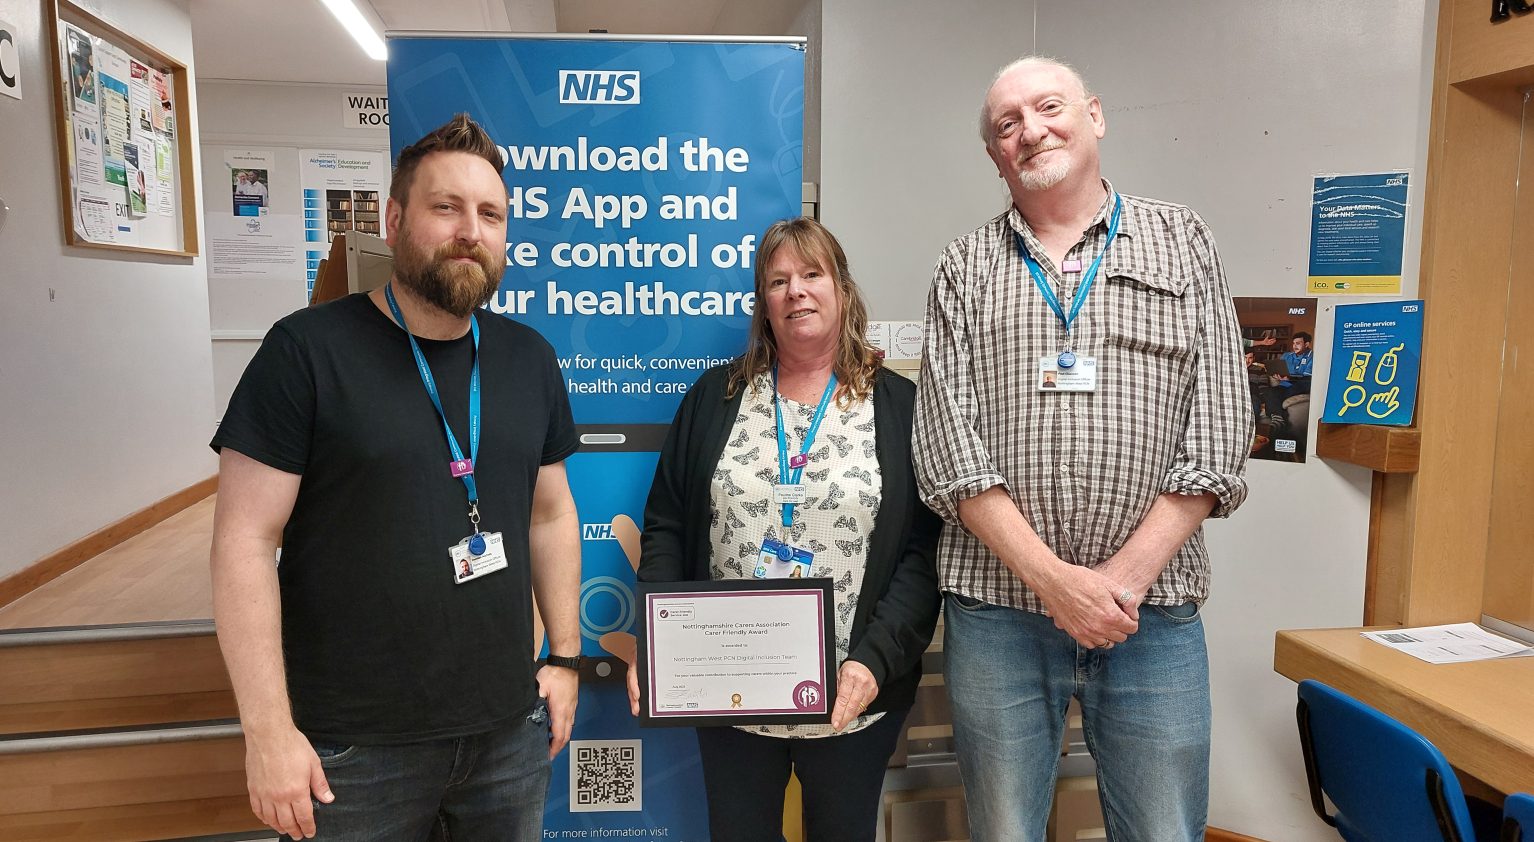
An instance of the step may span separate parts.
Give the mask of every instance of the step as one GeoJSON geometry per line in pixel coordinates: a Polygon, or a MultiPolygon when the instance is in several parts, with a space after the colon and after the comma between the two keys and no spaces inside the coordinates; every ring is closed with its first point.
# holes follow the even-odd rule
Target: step
{"type": "Polygon", "coordinates": [[[254,834],[243,838],[271,838],[259,833],[262,826],[251,812],[245,786],[243,737],[237,721],[216,720],[143,728],[121,728],[0,738],[0,838],[12,842],[87,840],[94,842],[133,842],[228,834],[254,834]]]}
{"type": "Polygon", "coordinates": [[[6,677],[0,688],[0,736],[228,718],[236,716],[234,699],[210,621],[177,622],[0,631],[0,674],[6,677]]]}

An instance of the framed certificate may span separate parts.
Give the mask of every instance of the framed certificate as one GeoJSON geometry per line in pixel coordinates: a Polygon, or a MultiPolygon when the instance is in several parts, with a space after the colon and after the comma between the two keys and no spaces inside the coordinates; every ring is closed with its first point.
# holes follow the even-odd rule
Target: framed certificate
{"type": "Polygon", "coordinates": [[[737,580],[638,584],[641,605],[638,644],[641,720],[643,726],[686,726],[809,723],[829,723],[835,691],[833,584],[829,578],[792,580],[737,580]]]}

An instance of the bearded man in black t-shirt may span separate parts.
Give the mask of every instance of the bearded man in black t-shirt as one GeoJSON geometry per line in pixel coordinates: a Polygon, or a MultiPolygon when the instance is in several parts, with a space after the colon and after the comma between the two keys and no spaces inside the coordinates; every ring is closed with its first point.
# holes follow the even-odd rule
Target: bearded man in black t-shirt
{"type": "Polygon", "coordinates": [[[221,454],[212,557],[214,604],[219,640],[239,705],[252,810],[286,837],[337,840],[530,840],[539,838],[550,762],[568,741],[577,703],[579,559],[578,521],[563,462],[579,445],[564,387],[551,346],[531,328],[478,310],[497,289],[504,263],[507,203],[499,152],[479,125],[462,114],[399,154],[386,217],[396,268],[388,286],[292,314],[275,324],[242,377],[211,445],[221,454]],[[539,669],[533,633],[539,613],[548,633],[549,661],[539,669]]]}

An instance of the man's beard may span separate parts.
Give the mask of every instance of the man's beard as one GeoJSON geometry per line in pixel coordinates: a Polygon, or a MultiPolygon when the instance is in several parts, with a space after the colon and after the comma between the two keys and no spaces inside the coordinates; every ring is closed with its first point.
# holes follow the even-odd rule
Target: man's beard
{"type": "Polygon", "coordinates": [[[469,246],[454,242],[447,243],[429,252],[412,244],[407,231],[402,228],[395,256],[395,275],[401,284],[429,304],[456,317],[467,317],[477,308],[487,303],[498,289],[505,265],[480,243],[469,246]],[[472,264],[452,262],[458,257],[471,258],[476,262],[472,264]]]}
{"type": "Polygon", "coordinates": [[[1031,191],[1044,191],[1056,186],[1069,175],[1071,167],[1069,157],[1055,156],[1060,159],[1033,169],[1025,169],[1026,162],[1036,155],[1051,150],[1063,148],[1064,144],[1057,141],[1050,145],[1026,149],[1019,156],[1016,170],[1019,182],[1024,189],[1031,191]]]}

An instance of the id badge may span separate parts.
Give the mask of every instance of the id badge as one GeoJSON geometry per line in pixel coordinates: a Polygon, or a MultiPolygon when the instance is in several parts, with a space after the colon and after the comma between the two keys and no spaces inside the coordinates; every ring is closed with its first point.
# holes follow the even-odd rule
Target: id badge
{"type": "Polygon", "coordinates": [[[773,502],[778,505],[787,504],[803,504],[806,499],[806,486],[802,484],[775,484],[773,488],[773,502]]]}
{"type": "Polygon", "coordinates": [[[1096,387],[1097,367],[1095,357],[1085,356],[1078,356],[1074,365],[1067,369],[1059,366],[1057,357],[1046,356],[1039,358],[1036,386],[1040,392],[1094,392],[1096,387]]]}
{"type": "Polygon", "coordinates": [[[755,579],[779,579],[804,578],[809,576],[813,556],[812,552],[769,538],[764,541],[758,555],[758,562],[753,573],[755,579]]]}
{"type": "Polygon", "coordinates": [[[477,555],[471,552],[470,542],[473,536],[467,537],[449,549],[453,576],[456,584],[462,584],[508,567],[508,561],[504,548],[502,536],[499,532],[482,533],[485,543],[485,550],[477,555]]]}

